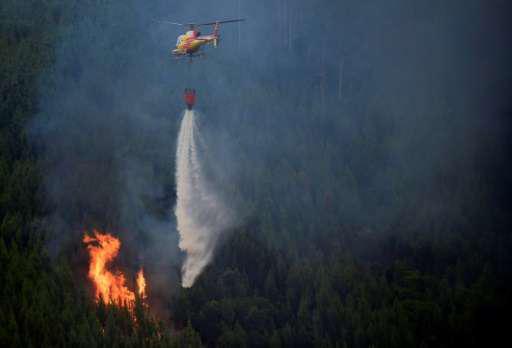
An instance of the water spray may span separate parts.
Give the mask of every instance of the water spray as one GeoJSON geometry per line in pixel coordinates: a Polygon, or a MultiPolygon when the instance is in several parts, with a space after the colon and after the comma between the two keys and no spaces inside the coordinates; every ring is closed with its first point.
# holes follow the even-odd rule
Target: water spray
{"type": "Polygon", "coordinates": [[[176,156],[176,172],[177,200],[175,211],[177,222],[177,228],[180,235],[179,247],[187,254],[182,269],[182,287],[191,287],[206,265],[211,261],[216,244],[220,235],[230,224],[228,211],[206,176],[204,168],[206,148],[202,145],[203,143],[197,123],[197,113],[191,109],[186,109],[183,115],[179,132],[176,156]]]}

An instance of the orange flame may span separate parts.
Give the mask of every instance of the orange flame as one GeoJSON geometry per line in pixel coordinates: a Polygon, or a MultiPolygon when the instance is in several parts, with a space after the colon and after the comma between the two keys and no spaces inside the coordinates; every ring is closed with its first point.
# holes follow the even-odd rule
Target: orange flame
{"type": "MultiPolygon", "coordinates": [[[[95,296],[98,301],[101,299],[107,303],[114,303],[118,305],[125,305],[129,307],[133,307],[135,300],[135,293],[126,287],[126,280],[125,275],[120,272],[113,273],[107,269],[108,264],[112,262],[117,256],[119,252],[121,244],[120,240],[110,234],[100,232],[94,229],[94,237],[85,234],[83,240],[87,247],[89,254],[90,260],[88,276],[93,282],[96,291],[95,296]]],[[[137,279],[138,293],[145,296],[145,281],[142,269],[137,273],[137,279]]]]}
{"type": "Polygon", "coordinates": [[[137,274],[137,276],[136,280],[138,292],[141,299],[144,299],[146,296],[146,281],[143,273],[143,269],[141,268],[137,274]]]}

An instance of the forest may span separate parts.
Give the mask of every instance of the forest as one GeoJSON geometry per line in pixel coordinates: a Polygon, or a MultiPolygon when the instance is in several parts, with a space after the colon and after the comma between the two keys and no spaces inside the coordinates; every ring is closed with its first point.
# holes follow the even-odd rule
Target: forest
{"type": "Polygon", "coordinates": [[[512,310],[512,181],[510,160],[512,145],[512,50],[507,43],[511,35],[510,6],[507,1],[396,1],[266,0],[172,1],[109,0],[1,0],[0,11],[0,347],[489,347],[507,344],[508,315],[512,310]],[[180,271],[185,257],[173,213],[177,198],[175,158],[183,89],[192,86],[198,91],[198,115],[209,162],[208,172],[234,218],[215,244],[213,255],[191,287],[180,286],[180,271]],[[121,252],[114,265],[128,275],[128,286],[135,286],[131,276],[142,265],[148,282],[147,298],[138,294],[130,307],[96,298],[87,274],[88,256],[82,236],[95,228],[115,234],[122,241],[121,252]],[[192,63],[172,60],[169,53],[182,29],[168,26],[159,19],[188,21],[244,17],[247,21],[222,28],[222,43],[192,63]]]}

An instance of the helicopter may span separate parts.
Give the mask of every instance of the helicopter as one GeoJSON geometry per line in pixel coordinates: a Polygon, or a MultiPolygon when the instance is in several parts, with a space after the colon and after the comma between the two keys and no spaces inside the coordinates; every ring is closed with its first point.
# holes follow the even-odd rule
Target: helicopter
{"type": "Polygon", "coordinates": [[[204,55],[200,50],[202,46],[212,43],[214,47],[217,47],[220,39],[220,25],[226,23],[232,23],[244,21],[246,19],[240,18],[238,19],[220,20],[207,23],[180,23],[168,21],[165,20],[160,22],[165,22],[173,25],[184,26],[189,26],[189,31],[177,37],[176,47],[171,52],[175,58],[190,57],[190,58],[197,57],[204,55]],[[213,26],[213,32],[205,35],[202,35],[199,29],[202,26],[213,26]]]}

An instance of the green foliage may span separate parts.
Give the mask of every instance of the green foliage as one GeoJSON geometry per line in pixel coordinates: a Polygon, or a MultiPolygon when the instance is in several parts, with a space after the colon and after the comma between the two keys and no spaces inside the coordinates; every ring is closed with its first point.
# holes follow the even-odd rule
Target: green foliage
{"type": "MultiPolygon", "coordinates": [[[[324,247],[324,255],[313,258],[308,255],[294,261],[282,253],[271,251],[247,233],[238,231],[219,251],[214,263],[191,289],[184,289],[175,296],[171,309],[178,323],[187,323],[197,329],[204,343],[210,346],[233,346],[346,347],[428,347],[479,346],[486,342],[495,341],[503,333],[488,325],[482,330],[480,316],[486,309],[504,307],[494,314],[503,319],[510,308],[505,289],[498,289],[499,280],[492,276],[491,266],[483,264],[466,272],[464,281],[456,269],[462,267],[459,261],[443,263],[442,271],[434,270],[414,264],[436,264],[447,255],[478,254],[479,250],[457,250],[457,243],[440,253],[427,254],[420,252],[426,247],[421,244],[408,250],[408,256],[399,256],[404,251],[395,247],[388,251],[394,256],[382,258],[377,262],[354,257],[350,249],[343,247],[324,247]],[[237,281],[245,286],[237,288],[225,285],[237,281]],[[258,272],[260,267],[265,269],[266,277],[261,278],[258,272]],[[252,263],[258,259],[258,266],[252,263]]],[[[332,236],[330,242],[335,246],[340,237],[332,236]]],[[[313,244],[322,245],[322,241],[318,240],[313,244]]],[[[390,244],[383,240],[380,245],[390,244]]]]}
{"type": "Polygon", "coordinates": [[[126,309],[94,304],[89,294],[75,284],[69,267],[65,261],[52,261],[47,257],[44,246],[45,234],[38,225],[44,213],[39,197],[40,191],[40,175],[35,156],[25,133],[26,126],[38,108],[37,102],[40,73],[52,63],[54,40],[72,19],[71,2],[53,1],[32,1],[22,6],[18,1],[7,1],[0,3],[0,217],[0,346],[5,347],[145,347],[176,347],[181,335],[171,336],[169,329],[156,322],[138,301],[135,312],[136,320],[126,309]]]}
{"type": "MultiPolygon", "coordinates": [[[[41,176],[36,154],[27,140],[26,127],[39,108],[38,100],[41,72],[52,67],[56,39],[72,30],[72,24],[80,17],[85,25],[114,26],[104,16],[112,1],[28,1],[2,0],[0,8],[0,347],[203,347],[414,347],[493,346],[506,334],[512,289],[510,270],[510,222],[500,207],[486,215],[478,205],[491,205],[492,193],[485,184],[488,178],[474,174],[469,165],[454,164],[455,170],[438,172],[436,192],[430,192],[416,172],[389,165],[386,153],[417,157],[415,150],[398,149],[391,130],[368,108],[344,144],[337,140],[348,122],[336,112],[327,113],[321,102],[300,102],[288,109],[278,103],[270,107],[271,114],[284,115],[307,112],[317,117],[316,129],[300,120],[275,138],[287,148],[294,149],[288,158],[275,157],[253,160],[248,144],[240,142],[241,162],[249,164],[239,170],[247,185],[231,188],[236,201],[243,197],[259,219],[234,232],[218,252],[214,262],[191,289],[178,290],[170,305],[175,332],[153,318],[138,299],[133,314],[124,308],[93,302],[87,291],[75,283],[67,260],[52,260],[45,254],[45,232],[40,226],[45,214],[41,201],[41,176]],[[388,222],[363,228],[360,220],[353,217],[366,210],[371,216],[376,206],[394,209],[388,222]],[[368,189],[380,167],[388,171],[390,202],[368,189]],[[472,174],[459,179],[458,173],[467,171],[472,174]],[[420,191],[411,194],[411,186],[420,191]]],[[[90,38],[113,57],[123,57],[125,45],[131,40],[130,31],[111,29],[116,47],[109,47],[103,37],[90,38]]],[[[245,107],[256,110],[281,92],[275,86],[240,96],[245,107]]],[[[273,120],[255,118],[244,123],[249,130],[261,121],[276,129],[273,120]]],[[[257,143],[272,144],[275,133],[260,132],[257,143]]],[[[96,65],[118,73],[125,62],[109,58],[113,66],[96,65]]],[[[134,13],[128,2],[125,13],[118,13],[119,21],[134,13]]],[[[46,85],[50,90],[56,82],[50,73],[46,85]]],[[[374,104],[383,103],[387,97],[376,94],[374,104]]],[[[80,216],[79,206],[69,214],[80,216]]],[[[432,134],[422,134],[415,139],[429,138],[432,134]]],[[[82,57],[93,62],[102,57],[82,57]]]]}

